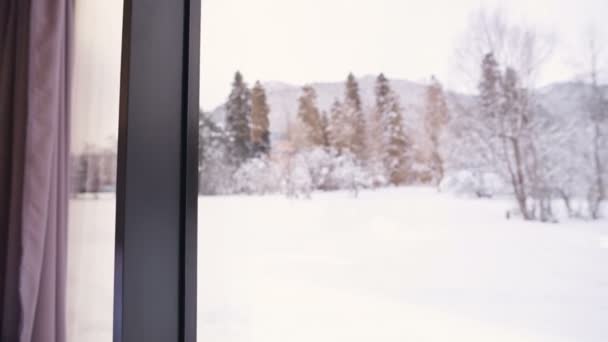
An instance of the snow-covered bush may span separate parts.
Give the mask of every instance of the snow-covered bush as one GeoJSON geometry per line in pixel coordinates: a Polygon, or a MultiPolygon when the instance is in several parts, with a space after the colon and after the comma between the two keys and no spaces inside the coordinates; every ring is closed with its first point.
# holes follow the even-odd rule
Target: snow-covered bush
{"type": "Polygon", "coordinates": [[[295,157],[295,164],[308,172],[312,188],[316,190],[329,190],[333,188],[329,181],[329,176],[334,166],[335,153],[324,148],[320,147],[317,147],[312,149],[299,152],[295,157]]]}
{"type": "Polygon", "coordinates": [[[305,157],[299,154],[297,154],[291,158],[283,171],[282,183],[283,193],[290,197],[297,197],[302,196],[309,197],[311,193],[315,188],[313,178],[311,175],[310,168],[305,157]]]}
{"type": "Polygon", "coordinates": [[[439,191],[463,195],[470,195],[478,197],[491,197],[506,192],[507,186],[503,180],[497,175],[493,173],[481,173],[468,170],[461,170],[461,171],[449,174],[445,176],[439,186],[439,191]]]}
{"type": "Polygon", "coordinates": [[[232,189],[232,176],[236,169],[227,162],[227,149],[226,144],[227,138],[222,127],[216,124],[204,114],[201,113],[199,128],[199,193],[205,195],[218,195],[231,193],[232,189]]]}
{"type": "MultiPolygon", "coordinates": [[[[288,165],[284,173],[285,185],[284,189],[285,193],[291,196],[304,195],[308,196],[311,192],[316,190],[327,191],[345,189],[357,192],[359,189],[372,187],[374,180],[372,173],[366,168],[364,163],[356,158],[354,154],[346,152],[338,153],[330,149],[320,148],[314,148],[301,151],[292,156],[288,165]]],[[[377,181],[384,181],[382,178],[377,181]]]]}
{"type": "Polygon", "coordinates": [[[358,193],[359,189],[368,188],[372,186],[375,180],[372,174],[364,167],[363,163],[356,158],[353,154],[349,153],[335,156],[331,169],[330,179],[332,185],[339,189],[345,189],[353,191],[355,195],[358,193]]]}
{"type": "Polygon", "coordinates": [[[386,173],[385,167],[382,161],[375,160],[366,162],[366,170],[368,174],[369,178],[369,188],[378,188],[385,187],[388,183],[388,179],[386,173]]]}
{"type": "Polygon", "coordinates": [[[272,162],[266,157],[259,157],[250,159],[240,166],[238,170],[233,175],[233,183],[231,192],[235,193],[258,194],[266,194],[278,192],[281,188],[281,174],[276,164],[272,162]]]}

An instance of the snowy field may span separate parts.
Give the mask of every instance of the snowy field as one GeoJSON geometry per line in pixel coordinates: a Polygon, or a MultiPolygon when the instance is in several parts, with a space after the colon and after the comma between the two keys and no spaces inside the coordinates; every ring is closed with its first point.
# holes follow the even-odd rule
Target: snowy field
{"type": "MultiPolygon", "coordinates": [[[[511,201],[460,198],[423,188],[405,188],[362,193],[356,199],[347,193],[314,194],[311,200],[286,198],[282,196],[252,197],[200,197],[199,205],[199,340],[213,342],[354,342],[549,341],[608,342],[608,222],[569,221],[558,224],[529,223],[505,219],[505,212],[513,206],[511,201]]],[[[111,341],[113,241],[113,199],[81,200],[73,202],[70,264],[70,341],[86,342],[111,341]]]]}

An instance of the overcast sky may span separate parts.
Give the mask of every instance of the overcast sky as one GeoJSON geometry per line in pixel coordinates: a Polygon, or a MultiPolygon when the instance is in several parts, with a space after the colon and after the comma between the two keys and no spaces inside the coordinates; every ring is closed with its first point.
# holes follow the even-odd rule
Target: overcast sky
{"type": "MultiPolygon", "coordinates": [[[[344,79],[348,72],[363,75],[385,72],[388,77],[415,80],[424,80],[434,73],[449,86],[457,82],[453,66],[452,57],[455,45],[465,28],[470,14],[480,7],[494,8],[500,1],[461,0],[202,0],[201,106],[208,111],[225,101],[235,69],[241,70],[249,84],[257,80],[274,80],[300,84],[315,81],[335,81],[344,79]]],[[[507,0],[500,5],[511,17],[538,26],[542,31],[554,33],[558,39],[554,57],[542,77],[541,84],[571,78],[580,66],[575,65],[581,56],[574,55],[579,37],[593,25],[600,29],[601,36],[608,37],[608,32],[604,23],[608,9],[608,0],[507,0]]]]}
{"type": "MultiPolygon", "coordinates": [[[[241,70],[250,84],[259,79],[281,81],[298,84],[317,81],[342,81],[351,70],[358,76],[385,72],[388,77],[415,80],[426,80],[434,73],[450,88],[457,88],[460,83],[454,75],[452,57],[456,43],[465,28],[470,14],[482,6],[493,8],[498,1],[459,0],[202,0],[201,104],[205,110],[210,110],[225,102],[235,70],[241,70]]],[[[99,145],[114,144],[117,135],[122,11],[123,0],[78,1],[76,5],[76,34],[73,109],[73,143],[76,150],[82,149],[88,142],[99,145]]],[[[540,26],[543,30],[554,32],[559,39],[553,62],[548,66],[543,83],[567,79],[582,71],[580,45],[575,42],[593,23],[600,30],[601,39],[608,40],[608,27],[601,20],[608,12],[608,0],[505,0],[502,6],[511,16],[540,26]]]]}

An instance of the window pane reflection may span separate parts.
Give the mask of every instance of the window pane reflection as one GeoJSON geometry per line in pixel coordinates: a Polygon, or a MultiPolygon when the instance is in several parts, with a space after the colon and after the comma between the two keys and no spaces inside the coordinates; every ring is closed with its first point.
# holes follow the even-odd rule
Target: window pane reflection
{"type": "Polygon", "coordinates": [[[121,44],[122,10],[122,0],[105,1],[78,1],[75,7],[75,35],[72,101],[72,195],[70,203],[68,274],[68,341],[110,342],[112,338],[115,205],[116,165],[121,44]]]}

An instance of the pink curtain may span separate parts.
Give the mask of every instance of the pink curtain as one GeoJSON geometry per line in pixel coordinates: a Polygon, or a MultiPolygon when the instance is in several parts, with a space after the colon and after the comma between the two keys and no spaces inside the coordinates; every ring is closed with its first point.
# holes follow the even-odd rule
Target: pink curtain
{"type": "Polygon", "coordinates": [[[2,341],[39,342],[65,342],[65,293],[68,191],[69,113],[69,51],[72,16],[72,0],[5,0],[0,6],[0,72],[0,211],[0,288],[2,295],[0,300],[2,341]]]}

